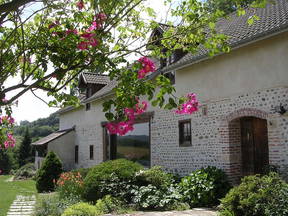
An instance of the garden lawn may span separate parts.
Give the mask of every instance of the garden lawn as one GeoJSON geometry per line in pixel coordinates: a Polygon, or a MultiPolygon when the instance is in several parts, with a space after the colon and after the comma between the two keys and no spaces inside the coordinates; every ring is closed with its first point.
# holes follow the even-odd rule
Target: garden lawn
{"type": "Polygon", "coordinates": [[[6,216],[10,206],[16,197],[16,195],[21,195],[30,196],[37,193],[35,185],[35,181],[31,180],[25,180],[9,182],[5,181],[13,176],[4,175],[6,176],[1,175],[3,176],[0,176],[0,216],[6,216]]]}

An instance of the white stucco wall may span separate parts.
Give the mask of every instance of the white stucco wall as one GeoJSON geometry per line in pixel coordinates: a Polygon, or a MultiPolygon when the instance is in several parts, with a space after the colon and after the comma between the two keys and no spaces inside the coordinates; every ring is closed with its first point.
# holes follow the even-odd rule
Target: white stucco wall
{"type": "Polygon", "coordinates": [[[72,131],[48,143],[48,152],[51,151],[52,151],[58,155],[62,162],[64,170],[70,170],[75,168],[74,165],[75,158],[74,157],[74,150],[75,146],[74,142],[75,138],[75,133],[76,132],[72,131]]]}
{"type": "Polygon", "coordinates": [[[103,129],[100,122],[107,121],[102,110],[102,101],[96,101],[91,104],[91,109],[86,112],[85,107],[79,108],[76,110],[65,113],[60,115],[60,130],[70,128],[74,125],[76,126],[75,131],[75,145],[79,145],[79,160],[78,158],[79,163],[74,166],[79,167],[89,167],[99,163],[103,161],[103,129]],[[94,145],[94,159],[90,161],[89,148],[90,145],[94,145]]]}
{"type": "Polygon", "coordinates": [[[193,91],[197,93],[202,101],[220,99],[258,90],[262,89],[288,85],[288,63],[287,59],[288,55],[288,32],[272,37],[232,51],[227,54],[221,55],[180,70],[176,72],[176,87],[178,94],[181,94],[193,91]]]}

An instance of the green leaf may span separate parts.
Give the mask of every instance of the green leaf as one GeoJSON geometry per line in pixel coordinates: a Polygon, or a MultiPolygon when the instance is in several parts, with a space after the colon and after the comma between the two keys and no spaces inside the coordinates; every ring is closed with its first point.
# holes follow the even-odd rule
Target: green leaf
{"type": "Polygon", "coordinates": [[[105,118],[106,116],[107,120],[112,121],[114,117],[114,114],[110,112],[106,113],[105,114],[105,118]]]}

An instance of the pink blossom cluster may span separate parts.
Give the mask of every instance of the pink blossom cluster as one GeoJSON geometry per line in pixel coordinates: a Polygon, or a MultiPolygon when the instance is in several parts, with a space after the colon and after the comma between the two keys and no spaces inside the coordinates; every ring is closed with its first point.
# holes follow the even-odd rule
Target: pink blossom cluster
{"type": "Polygon", "coordinates": [[[13,125],[15,123],[15,119],[13,117],[9,116],[0,116],[0,124],[4,124],[7,123],[11,125],[13,125]]]}
{"type": "MultiPolygon", "coordinates": [[[[15,147],[16,141],[16,140],[11,133],[7,133],[7,138],[4,142],[4,146],[6,149],[10,147],[15,147]]],[[[3,148],[1,146],[0,144],[0,148],[3,148]]]]}
{"type": "Polygon", "coordinates": [[[129,132],[134,130],[133,126],[134,124],[135,116],[141,114],[147,110],[148,104],[146,101],[141,101],[143,102],[138,101],[138,102],[135,107],[136,108],[125,108],[124,111],[125,114],[128,119],[127,121],[122,121],[118,123],[112,122],[110,122],[106,124],[106,128],[109,132],[111,134],[117,134],[121,136],[122,136],[129,132]]]}
{"type": "Polygon", "coordinates": [[[155,72],[156,70],[156,69],[155,65],[153,61],[146,57],[142,57],[137,61],[140,62],[142,67],[138,72],[138,79],[141,79],[145,77],[146,75],[147,74],[151,72],[155,72]]]}
{"type": "Polygon", "coordinates": [[[88,50],[90,45],[91,46],[94,47],[98,45],[98,40],[95,38],[96,34],[92,33],[83,33],[81,36],[81,38],[84,40],[80,42],[77,46],[78,49],[83,50],[88,50]]]}
{"type": "Polygon", "coordinates": [[[197,99],[196,94],[192,93],[190,93],[187,95],[187,99],[185,103],[180,107],[176,111],[177,114],[191,114],[197,111],[198,111],[199,107],[199,103],[197,99]]]}
{"type": "MultiPolygon", "coordinates": [[[[104,13],[99,13],[95,15],[91,25],[85,32],[85,33],[80,34],[77,29],[69,29],[64,32],[64,36],[63,35],[63,32],[55,32],[57,31],[52,32],[53,37],[54,36],[63,36],[61,40],[64,40],[68,35],[73,34],[77,35],[80,37],[80,41],[77,45],[78,50],[87,50],[91,47],[96,47],[99,43],[97,39],[96,38],[96,34],[92,33],[92,31],[97,30],[102,28],[104,22],[107,18],[106,14],[104,13]]],[[[81,11],[84,7],[84,3],[83,0],[81,0],[76,3],[77,8],[81,11]]],[[[56,21],[52,23],[47,27],[50,29],[54,28],[60,25],[59,21],[56,21]]]]}

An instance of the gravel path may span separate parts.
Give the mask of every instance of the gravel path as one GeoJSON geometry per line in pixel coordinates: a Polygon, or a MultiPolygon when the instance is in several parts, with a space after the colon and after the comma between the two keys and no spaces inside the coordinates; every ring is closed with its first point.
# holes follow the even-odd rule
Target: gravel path
{"type": "MultiPolygon", "coordinates": [[[[128,214],[118,215],[121,216],[217,216],[217,212],[209,209],[199,208],[195,208],[195,209],[183,211],[175,211],[157,212],[137,212],[128,214]]],[[[115,215],[108,214],[105,216],[113,216],[115,215]]]]}
{"type": "Polygon", "coordinates": [[[22,196],[18,195],[10,207],[9,211],[7,214],[7,216],[32,216],[32,215],[34,211],[36,200],[36,198],[33,194],[33,196],[22,196]]]}

